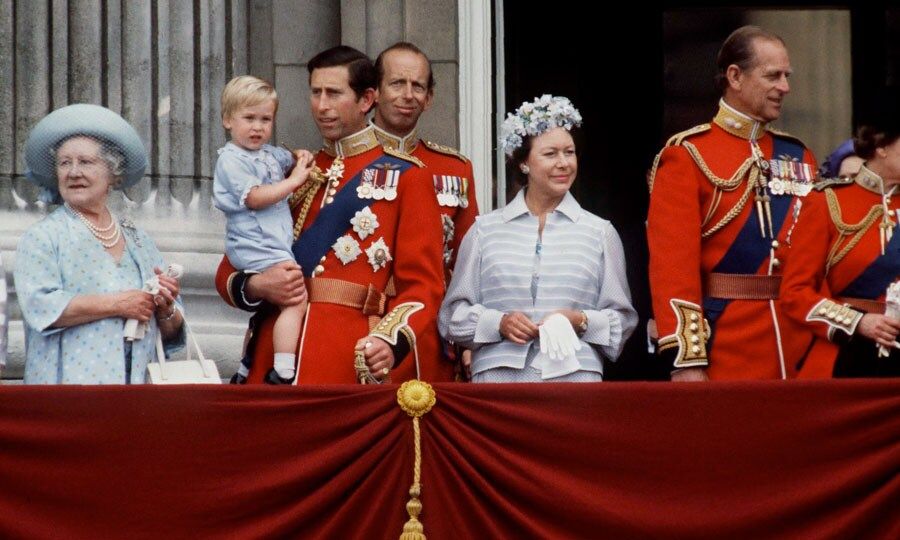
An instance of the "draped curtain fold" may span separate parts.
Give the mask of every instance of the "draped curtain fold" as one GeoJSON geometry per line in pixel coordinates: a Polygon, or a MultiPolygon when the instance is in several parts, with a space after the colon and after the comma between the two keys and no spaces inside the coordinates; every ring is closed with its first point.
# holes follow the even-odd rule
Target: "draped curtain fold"
{"type": "MultiPolygon", "coordinates": [[[[627,383],[507,385],[436,384],[437,405],[422,418],[422,520],[427,538],[900,538],[900,381],[792,381],[703,384],[627,383]]],[[[274,538],[398,538],[403,526],[414,457],[411,419],[397,406],[396,387],[24,387],[0,386],[0,536],[4,538],[274,538]]]]}

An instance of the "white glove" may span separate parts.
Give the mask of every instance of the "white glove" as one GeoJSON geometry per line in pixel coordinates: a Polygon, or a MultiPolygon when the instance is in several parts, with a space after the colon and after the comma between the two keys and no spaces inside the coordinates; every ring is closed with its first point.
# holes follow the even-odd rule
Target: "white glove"
{"type": "Polygon", "coordinates": [[[169,277],[179,279],[183,276],[184,272],[184,268],[181,264],[175,263],[169,264],[165,273],[169,277]]]}
{"type": "MultiPolygon", "coordinates": [[[[140,340],[144,337],[149,327],[148,323],[141,323],[136,319],[128,319],[125,324],[123,331],[123,337],[128,341],[140,340]]],[[[153,295],[158,294],[160,286],[158,276],[155,274],[147,279],[142,288],[143,291],[153,295]]],[[[165,275],[178,279],[182,277],[184,269],[182,265],[175,263],[171,263],[167,268],[165,275]]]]}
{"type": "Polygon", "coordinates": [[[553,378],[575,372],[581,367],[575,352],[581,349],[581,343],[567,318],[557,312],[544,320],[539,328],[540,352],[533,360],[532,366],[542,370],[542,379],[553,378]]]}

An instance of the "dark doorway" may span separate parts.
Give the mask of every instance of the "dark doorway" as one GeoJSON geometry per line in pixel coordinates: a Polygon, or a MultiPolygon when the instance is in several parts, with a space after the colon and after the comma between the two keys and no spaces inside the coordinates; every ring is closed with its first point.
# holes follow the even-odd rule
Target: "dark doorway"
{"type": "MultiPolygon", "coordinates": [[[[645,325],[649,306],[649,291],[646,272],[647,252],[644,228],[648,199],[646,173],[660,144],[663,114],[662,73],[662,10],[643,10],[639,18],[637,7],[626,29],[611,20],[602,22],[587,14],[597,9],[586,4],[571,2],[505,2],[506,111],[512,110],[524,101],[546,93],[569,97],[584,117],[583,137],[579,142],[579,177],[572,190],[583,208],[613,222],[624,244],[634,305],[642,315],[642,320],[619,361],[606,367],[608,379],[658,379],[663,373],[647,356],[645,325]]],[[[507,186],[510,198],[515,192],[515,186],[507,186]]]]}

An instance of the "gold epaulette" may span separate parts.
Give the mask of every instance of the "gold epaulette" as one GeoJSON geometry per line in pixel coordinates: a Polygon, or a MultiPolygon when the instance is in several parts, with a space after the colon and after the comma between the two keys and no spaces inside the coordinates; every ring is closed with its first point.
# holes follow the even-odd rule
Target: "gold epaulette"
{"type": "Polygon", "coordinates": [[[681,146],[683,140],[694,135],[702,133],[710,130],[711,124],[708,123],[695,126],[687,130],[678,133],[670,137],[667,141],[663,149],[655,157],[649,174],[647,179],[648,185],[648,190],[652,193],[655,178],[661,156],[666,147],[675,146],[681,146]]]}
{"type": "Polygon", "coordinates": [[[416,165],[419,167],[425,167],[425,164],[419,159],[411,155],[395,149],[393,149],[387,146],[382,146],[383,152],[388,155],[407,161],[416,165]]]}
{"type": "Polygon", "coordinates": [[[807,147],[800,139],[793,135],[786,132],[780,131],[772,128],[768,128],[768,131],[774,136],[775,136],[793,141],[805,148],[807,147]]]}
{"type": "Polygon", "coordinates": [[[664,146],[680,146],[684,139],[697,134],[705,132],[711,129],[711,124],[708,123],[695,126],[687,130],[678,133],[670,137],[664,146]]]}
{"type": "Polygon", "coordinates": [[[814,190],[821,191],[829,187],[839,187],[853,184],[854,180],[849,177],[834,177],[832,178],[820,178],[813,184],[814,190]]]}
{"type": "Polygon", "coordinates": [[[469,159],[454,148],[438,144],[427,140],[423,140],[426,147],[434,151],[442,154],[449,155],[455,157],[459,159],[465,163],[469,163],[469,159]]]}

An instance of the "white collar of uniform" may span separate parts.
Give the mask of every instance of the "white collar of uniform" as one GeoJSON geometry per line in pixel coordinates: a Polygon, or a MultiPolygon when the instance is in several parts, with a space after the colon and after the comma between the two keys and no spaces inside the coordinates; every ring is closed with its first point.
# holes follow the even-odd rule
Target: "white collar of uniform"
{"type": "Polygon", "coordinates": [[[334,157],[346,158],[354,156],[365,152],[380,145],[370,125],[366,124],[362,129],[337,141],[324,140],[324,149],[326,153],[334,157]]]}
{"type": "Polygon", "coordinates": [[[766,132],[768,127],[768,123],[762,122],[751,117],[746,114],[739,111],[725,102],[724,98],[720,98],[719,105],[719,110],[713,122],[727,132],[739,137],[749,140],[757,140],[763,136],[766,132]]]}
{"type": "MultiPolygon", "coordinates": [[[[514,199],[502,209],[502,218],[506,223],[524,214],[529,213],[529,210],[525,201],[525,190],[524,188],[519,191],[514,199]]],[[[558,211],[572,221],[577,222],[583,211],[579,204],[571,193],[567,192],[563,199],[554,211],[558,211]]]]}
{"type": "Polygon", "coordinates": [[[412,129],[407,135],[402,137],[393,134],[376,125],[371,118],[369,124],[374,130],[377,137],[383,146],[387,146],[394,150],[398,150],[405,153],[410,154],[414,151],[418,143],[418,135],[417,126],[412,129]]]}

